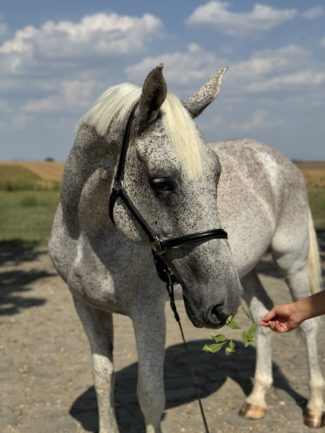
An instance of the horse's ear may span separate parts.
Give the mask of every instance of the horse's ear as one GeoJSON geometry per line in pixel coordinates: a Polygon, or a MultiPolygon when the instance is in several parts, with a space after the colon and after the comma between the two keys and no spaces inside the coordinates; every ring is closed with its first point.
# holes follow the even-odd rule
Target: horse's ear
{"type": "Polygon", "coordinates": [[[157,118],[160,108],[164,101],[167,95],[167,88],[165,80],[162,73],[163,65],[164,64],[160,64],[154,69],[149,73],[143,85],[142,92],[140,99],[139,106],[138,129],[140,133],[153,121],[157,118]]]}
{"type": "Polygon", "coordinates": [[[223,68],[215,71],[208,81],[208,82],[203,85],[195,94],[184,101],[183,102],[184,107],[189,111],[193,118],[197,117],[217,96],[220,90],[222,78],[228,68],[223,68]]]}

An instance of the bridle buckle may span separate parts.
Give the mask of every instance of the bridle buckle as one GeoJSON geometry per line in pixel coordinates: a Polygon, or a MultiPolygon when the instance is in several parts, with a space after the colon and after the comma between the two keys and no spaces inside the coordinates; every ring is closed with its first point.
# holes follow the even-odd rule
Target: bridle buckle
{"type": "Polygon", "coordinates": [[[157,255],[161,256],[166,253],[167,249],[167,248],[162,246],[161,240],[157,237],[151,244],[151,247],[157,255]]]}

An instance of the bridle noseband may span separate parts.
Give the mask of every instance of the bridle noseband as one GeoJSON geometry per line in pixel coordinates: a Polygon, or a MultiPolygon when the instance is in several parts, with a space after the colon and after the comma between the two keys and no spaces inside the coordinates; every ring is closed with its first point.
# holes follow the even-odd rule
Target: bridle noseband
{"type": "Polygon", "coordinates": [[[192,242],[202,243],[214,239],[228,239],[226,231],[222,229],[213,229],[202,232],[198,232],[172,238],[163,238],[153,230],[135,206],[126,191],[123,184],[125,170],[126,158],[129,145],[131,129],[136,109],[139,104],[135,104],[131,111],[127,121],[117,168],[113,182],[113,186],[109,201],[109,214],[111,221],[115,224],[113,212],[116,201],[119,197],[124,202],[130,212],[147,236],[154,256],[155,263],[159,277],[165,282],[170,283],[175,283],[179,282],[172,271],[172,267],[165,254],[169,249],[177,248],[186,243],[192,242]]]}

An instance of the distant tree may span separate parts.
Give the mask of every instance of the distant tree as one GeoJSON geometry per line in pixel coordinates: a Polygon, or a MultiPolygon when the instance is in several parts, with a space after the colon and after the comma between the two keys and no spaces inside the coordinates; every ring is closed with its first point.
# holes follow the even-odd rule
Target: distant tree
{"type": "Polygon", "coordinates": [[[47,157],[43,160],[46,162],[53,162],[56,160],[52,157],[47,157]]]}

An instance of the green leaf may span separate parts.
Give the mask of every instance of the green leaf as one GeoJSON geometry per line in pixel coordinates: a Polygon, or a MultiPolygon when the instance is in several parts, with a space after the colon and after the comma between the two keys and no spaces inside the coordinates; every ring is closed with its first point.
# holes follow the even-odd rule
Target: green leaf
{"type": "Polygon", "coordinates": [[[233,340],[230,340],[229,345],[226,347],[225,352],[227,356],[230,354],[235,352],[235,344],[233,340]]]}
{"type": "Polygon", "coordinates": [[[215,343],[224,342],[228,341],[229,340],[228,337],[224,336],[226,335],[219,334],[211,337],[214,339],[215,343]]]}
{"type": "Polygon", "coordinates": [[[232,329],[241,329],[237,322],[236,321],[232,319],[232,320],[226,323],[226,327],[227,326],[232,329]]]}
{"type": "Polygon", "coordinates": [[[226,341],[217,343],[207,344],[203,346],[203,350],[207,352],[214,353],[216,353],[220,351],[226,343],[228,340],[226,341]]]}
{"type": "Polygon", "coordinates": [[[226,325],[227,324],[233,320],[234,315],[232,314],[230,315],[229,315],[226,321],[226,325]]]}
{"type": "Polygon", "coordinates": [[[252,342],[255,340],[255,337],[257,326],[254,322],[249,328],[247,331],[243,332],[242,337],[244,344],[245,348],[246,347],[252,342]]]}

